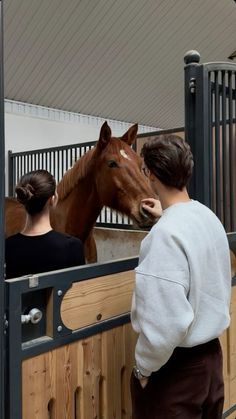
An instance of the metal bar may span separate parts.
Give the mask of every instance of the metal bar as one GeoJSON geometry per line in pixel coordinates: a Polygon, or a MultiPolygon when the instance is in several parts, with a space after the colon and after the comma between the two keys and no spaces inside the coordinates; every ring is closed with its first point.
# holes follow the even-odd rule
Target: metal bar
{"type": "Polygon", "coordinates": [[[15,165],[14,167],[13,161],[12,152],[10,149],[8,152],[8,196],[13,196],[13,182],[14,184],[13,176],[13,172],[15,165]]]}
{"type": "Polygon", "coordinates": [[[195,144],[195,157],[196,199],[198,200],[210,208],[211,203],[210,194],[210,166],[209,162],[210,158],[209,149],[209,128],[210,119],[208,103],[208,73],[203,65],[198,67],[196,86],[196,99],[195,144]]]}
{"type": "MultiPolygon", "coordinates": [[[[56,338],[52,339],[45,339],[45,341],[41,341],[35,342],[30,345],[27,343],[23,345],[22,352],[22,359],[26,359],[57,348],[64,345],[77,341],[80,339],[84,339],[88,337],[111,329],[122,325],[130,322],[130,313],[124,313],[119,316],[108,319],[96,324],[88,326],[84,328],[78,329],[66,335],[62,335],[56,338]]],[[[16,418],[18,416],[15,416],[14,419],[16,418]]],[[[13,419],[11,417],[8,419],[13,419]]]]}
{"type": "Polygon", "coordinates": [[[221,190],[220,186],[221,178],[221,157],[220,136],[220,123],[219,125],[220,116],[219,111],[220,107],[219,86],[219,72],[215,70],[214,76],[215,74],[215,101],[214,105],[215,127],[215,143],[216,147],[215,151],[216,163],[216,176],[215,180],[216,188],[216,213],[218,217],[222,220],[221,205],[221,190]]]}
{"type": "Polygon", "coordinates": [[[235,144],[235,140],[233,136],[233,111],[232,107],[233,103],[232,96],[232,72],[229,72],[228,77],[229,97],[228,99],[229,103],[228,107],[229,111],[229,139],[230,161],[230,210],[231,228],[234,232],[236,223],[234,219],[235,213],[235,178],[234,180],[235,172],[235,155],[236,149],[235,144]]]}
{"type": "Polygon", "coordinates": [[[88,147],[91,147],[96,144],[96,140],[95,142],[87,142],[75,144],[70,145],[53,147],[47,148],[42,149],[28,150],[21,152],[16,152],[12,154],[15,156],[16,156],[28,154],[37,154],[43,152],[48,151],[52,152],[62,150],[69,149],[72,147],[76,147],[80,148],[88,146],[88,143],[90,146],[88,147]]]}
{"type": "Polygon", "coordinates": [[[3,1],[0,1],[0,173],[0,222],[0,295],[0,417],[5,419],[5,343],[4,324],[5,302],[5,288],[4,271],[5,251],[4,212],[5,190],[5,144],[4,113],[4,79],[3,56],[3,1]]]}
{"type": "Polygon", "coordinates": [[[223,413],[222,419],[226,419],[228,417],[234,412],[236,412],[236,404],[235,404],[228,409],[228,410],[223,413]]]}
{"type": "Polygon", "coordinates": [[[22,415],[21,414],[21,396],[22,392],[21,390],[22,370],[21,365],[22,361],[21,350],[21,293],[16,293],[13,288],[8,288],[8,307],[9,315],[8,319],[9,323],[8,342],[8,358],[9,372],[8,376],[7,399],[7,419],[21,419],[22,415]]]}
{"type": "Polygon", "coordinates": [[[208,104],[209,110],[208,108],[209,116],[208,134],[209,136],[209,153],[210,157],[209,162],[209,176],[210,198],[210,205],[214,212],[215,210],[215,197],[216,195],[215,190],[214,175],[215,166],[214,161],[214,151],[215,138],[213,135],[213,124],[214,126],[213,119],[213,95],[214,91],[212,88],[211,78],[212,74],[213,73],[209,72],[208,79],[208,104]]]}
{"type": "Polygon", "coordinates": [[[223,221],[226,231],[231,231],[230,220],[230,202],[229,195],[230,197],[229,178],[229,139],[226,132],[226,80],[226,75],[225,71],[222,71],[222,104],[221,108],[222,120],[222,157],[223,157],[222,161],[223,169],[222,167],[223,183],[223,221]]]}
{"type": "MultiPolygon", "coordinates": [[[[233,109],[234,111],[232,117],[233,123],[233,127],[234,147],[234,153],[236,153],[236,67],[233,73],[232,71],[232,75],[234,75],[233,81],[234,79],[233,96],[234,104],[233,109]]],[[[234,222],[232,226],[232,231],[234,231],[236,226],[236,220],[235,222],[236,214],[236,181],[235,183],[236,169],[234,164],[234,178],[232,196],[233,194],[234,199],[233,214],[233,218],[234,222]]],[[[235,154],[234,155],[236,158],[235,154]]]]}

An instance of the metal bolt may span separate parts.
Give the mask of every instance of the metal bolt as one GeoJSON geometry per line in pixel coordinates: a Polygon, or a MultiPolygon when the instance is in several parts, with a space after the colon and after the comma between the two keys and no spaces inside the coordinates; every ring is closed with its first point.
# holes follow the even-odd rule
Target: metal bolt
{"type": "Polygon", "coordinates": [[[195,93],[196,87],[196,80],[195,78],[191,78],[189,84],[190,91],[191,93],[195,93]]]}
{"type": "Polygon", "coordinates": [[[62,331],[62,326],[60,324],[57,328],[57,331],[60,332],[62,331]]]}
{"type": "Polygon", "coordinates": [[[62,290],[58,290],[57,295],[58,293],[59,298],[62,294],[62,290]]]}

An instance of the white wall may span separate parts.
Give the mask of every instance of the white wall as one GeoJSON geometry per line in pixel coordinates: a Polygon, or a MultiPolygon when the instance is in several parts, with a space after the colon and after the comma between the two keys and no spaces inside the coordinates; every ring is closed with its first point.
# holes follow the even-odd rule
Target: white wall
{"type": "MultiPolygon", "coordinates": [[[[8,165],[7,158],[8,150],[15,152],[44,148],[90,141],[94,141],[98,139],[101,126],[106,119],[92,116],[72,113],[43,107],[39,106],[6,100],[5,103],[5,142],[6,164],[6,186],[7,184],[7,177],[8,165]]],[[[125,122],[115,121],[107,119],[107,121],[111,128],[114,135],[118,136],[124,133],[133,124],[125,122]]],[[[139,133],[158,130],[154,127],[141,126],[139,128],[139,133]]]]}

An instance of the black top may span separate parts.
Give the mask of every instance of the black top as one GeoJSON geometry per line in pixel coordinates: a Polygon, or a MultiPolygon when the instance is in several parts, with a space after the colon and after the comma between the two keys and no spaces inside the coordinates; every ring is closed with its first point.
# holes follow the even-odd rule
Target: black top
{"type": "Polygon", "coordinates": [[[6,239],[5,244],[6,277],[6,279],[18,277],[26,275],[51,271],[85,264],[83,245],[80,239],[52,230],[42,235],[32,236],[27,236],[19,233],[6,239]]]}

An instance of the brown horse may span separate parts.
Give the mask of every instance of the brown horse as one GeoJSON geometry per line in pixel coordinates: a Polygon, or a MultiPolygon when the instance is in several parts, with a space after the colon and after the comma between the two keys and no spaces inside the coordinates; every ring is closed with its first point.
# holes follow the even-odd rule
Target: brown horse
{"type": "MultiPolygon", "coordinates": [[[[136,138],[138,125],[133,126],[120,138],[111,137],[111,130],[106,121],[101,128],[99,139],[95,147],[79,159],[64,175],[57,187],[59,199],[57,205],[50,213],[52,227],[56,230],[78,237],[85,243],[85,254],[88,262],[95,262],[97,258],[95,241],[92,236],[92,229],[103,206],[107,206],[131,217],[139,227],[146,227],[153,224],[154,220],[151,216],[143,211],[141,204],[142,199],[148,197],[155,197],[146,177],[141,173],[141,159],[130,146],[136,138]]],[[[6,198],[5,212],[6,230],[6,237],[22,230],[24,226],[26,215],[24,208],[15,198],[6,198]]]]}

